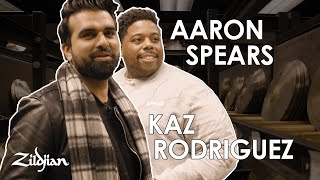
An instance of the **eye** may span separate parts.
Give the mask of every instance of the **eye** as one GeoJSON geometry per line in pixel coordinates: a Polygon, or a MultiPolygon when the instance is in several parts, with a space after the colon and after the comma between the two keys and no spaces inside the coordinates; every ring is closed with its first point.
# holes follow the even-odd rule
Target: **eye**
{"type": "Polygon", "coordinates": [[[158,36],[154,36],[153,38],[152,36],[152,40],[151,38],[152,42],[153,42],[157,43],[158,41],[159,43],[160,39],[158,36]]]}
{"type": "Polygon", "coordinates": [[[106,37],[110,37],[109,38],[114,36],[115,35],[115,31],[113,30],[108,30],[104,32],[104,34],[106,37]]]}
{"type": "Polygon", "coordinates": [[[86,32],[82,34],[81,37],[81,38],[90,39],[94,38],[96,35],[94,32],[86,32]]]}
{"type": "Polygon", "coordinates": [[[142,40],[142,38],[138,37],[134,38],[132,40],[133,43],[140,43],[142,40]]]}

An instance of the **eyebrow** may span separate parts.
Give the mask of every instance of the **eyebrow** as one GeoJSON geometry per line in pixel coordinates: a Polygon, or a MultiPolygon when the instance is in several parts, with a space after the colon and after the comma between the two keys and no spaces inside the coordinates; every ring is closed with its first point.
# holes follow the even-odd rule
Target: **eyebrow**
{"type": "MultiPolygon", "coordinates": [[[[85,28],[80,31],[79,34],[79,35],[89,32],[96,32],[97,30],[97,29],[89,27],[90,28],[85,28]]],[[[112,31],[116,31],[116,28],[114,27],[107,27],[103,30],[105,31],[112,30],[112,31]]]]}
{"type": "MultiPolygon", "coordinates": [[[[144,34],[142,33],[135,33],[134,35],[133,33],[131,37],[138,36],[144,36],[144,34]]],[[[160,33],[158,32],[155,32],[151,33],[151,35],[160,35],[160,33]]]]}

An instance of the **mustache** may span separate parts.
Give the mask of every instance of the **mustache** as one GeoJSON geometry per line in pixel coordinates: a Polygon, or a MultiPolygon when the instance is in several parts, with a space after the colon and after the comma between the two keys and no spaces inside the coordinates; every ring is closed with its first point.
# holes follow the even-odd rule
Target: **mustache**
{"type": "Polygon", "coordinates": [[[101,56],[110,56],[115,57],[115,55],[114,51],[110,48],[107,48],[101,47],[99,48],[90,54],[91,59],[92,58],[95,58],[101,56]]]}

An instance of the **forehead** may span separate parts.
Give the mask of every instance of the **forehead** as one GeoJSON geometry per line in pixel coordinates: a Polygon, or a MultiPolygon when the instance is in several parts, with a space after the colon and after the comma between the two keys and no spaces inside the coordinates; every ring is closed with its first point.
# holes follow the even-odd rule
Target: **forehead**
{"type": "Polygon", "coordinates": [[[115,28],[115,24],[114,20],[107,10],[83,10],[81,11],[76,13],[70,16],[69,21],[69,28],[71,33],[75,33],[87,28],[94,29],[96,29],[115,28]]]}
{"type": "Polygon", "coordinates": [[[138,34],[144,34],[155,33],[159,34],[160,32],[159,27],[153,22],[149,20],[139,20],[130,25],[127,30],[127,34],[133,35],[138,34]]]}

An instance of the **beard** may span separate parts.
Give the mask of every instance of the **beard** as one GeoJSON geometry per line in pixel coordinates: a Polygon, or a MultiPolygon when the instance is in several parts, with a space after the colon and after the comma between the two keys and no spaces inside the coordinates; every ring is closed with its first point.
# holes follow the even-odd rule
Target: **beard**
{"type": "Polygon", "coordinates": [[[88,56],[84,58],[80,58],[73,53],[72,54],[73,60],[73,64],[76,69],[82,76],[97,80],[105,80],[112,76],[113,72],[117,66],[119,61],[119,55],[115,55],[115,54],[112,50],[108,49],[104,49],[102,50],[98,50],[92,53],[88,56]],[[94,59],[97,55],[97,54],[105,51],[108,52],[112,54],[112,60],[111,62],[107,62],[103,61],[101,62],[94,59]]]}

